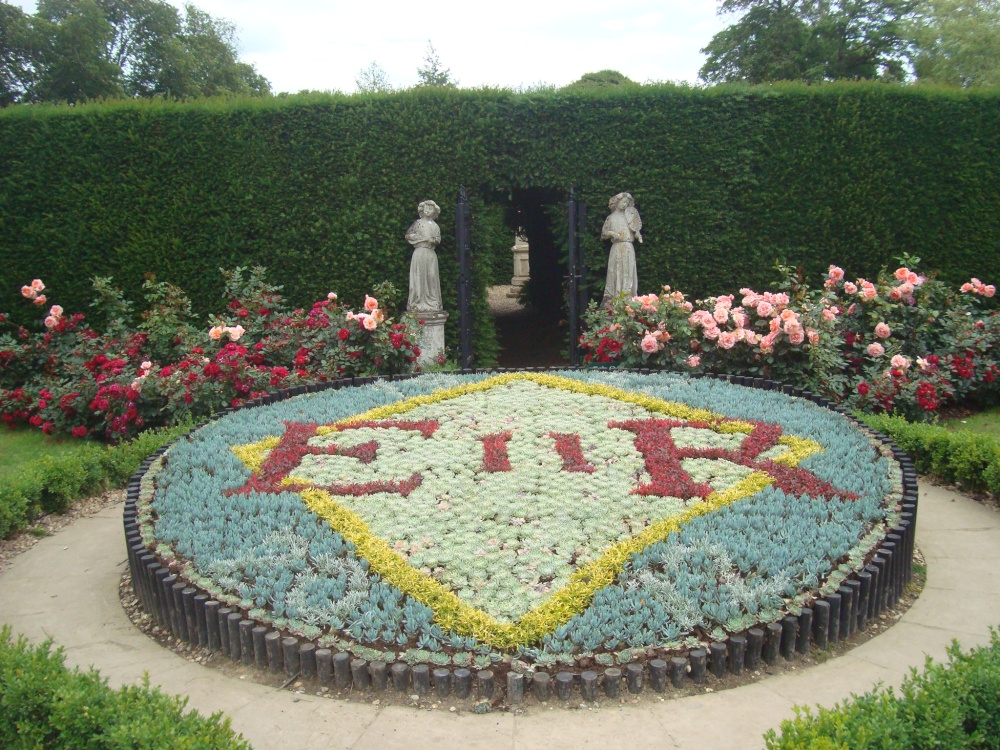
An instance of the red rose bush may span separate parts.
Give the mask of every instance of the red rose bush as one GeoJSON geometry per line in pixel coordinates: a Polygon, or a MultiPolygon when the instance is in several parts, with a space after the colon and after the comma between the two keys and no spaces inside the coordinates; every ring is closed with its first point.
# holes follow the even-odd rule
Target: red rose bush
{"type": "Polygon", "coordinates": [[[95,279],[96,302],[93,322],[80,313],[70,314],[57,304],[48,307],[43,281],[36,279],[21,289],[22,296],[46,312],[35,330],[11,324],[0,314],[0,421],[9,426],[29,425],[47,432],[82,438],[93,434],[115,442],[149,427],[175,423],[189,415],[198,418],[279,389],[338,378],[404,372],[415,368],[418,355],[413,322],[395,322],[375,297],[367,296],[361,313],[341,305],[333,292],[307,309],[288,310],[278,288],[264,281],[264,269],[226,271],[225,313],[211,316],[208,326],[198,324],[182,291],[167,283],[145,282],[147,308],[136,323],[132,305],[105,279],[95,279]]]}

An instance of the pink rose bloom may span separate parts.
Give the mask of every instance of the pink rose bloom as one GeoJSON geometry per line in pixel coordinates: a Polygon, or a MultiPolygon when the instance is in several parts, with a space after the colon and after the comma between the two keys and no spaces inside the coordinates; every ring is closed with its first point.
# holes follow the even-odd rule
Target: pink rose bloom
{"type": "Polygon", "coordinates": [[[731,332],[721,332],[718,338],[718,344],[722,349],[729,350],[735,345],[737,339],[735,334],[731,332]]]}
{"type": "Polygon", "coordinates": [[[839,267],[834,265],[830,265],[828,271],[828,275],[831,280],[838,281],[842,280],[844,277],[844,273],[843,269],[839,267]]]}
{"type": "Polygon", "coordinates": [[[43,283],[40,279],[34,279],[31,283],[31,287],[33,291],[37,292],[41,292],[45,289],[45,285],[43,283]]]}
{"type": "Polygon", "coordinates": [[[787,294],[782,292],[782,293],[773,294],[770,301],[775,305],[779,307],[785,306],[790,302],[789,298],[787,294]]]}
{"type": "Polygon", "coordinates": [[[710,340],[715,340],[719,338],[720,332],[718,328],[714,326],[704,328],[704,337],[710,340]]]}
{"type": "Polygon", "coordinates": [[[909,282],[903,282],[898,288],[900,294],[904,296],[909,296],[913,293],[914,289],[914,285],[909,282]]]}
{"type": "Polygon", "coordinates": [[[729,320],[729,316],[728,309],[721,307],[717,307],[712,315],[716,323],[721,324],[725,323],[729,320]]]}
{"type": "Polygon", "coordinates": [[[693,304],[688,301],[683,301],[679,306],[684,310],[690,312],[693,308],[693,304]]]}
{"type": "Polygon", "coordinates": [[[143,361],[140,366],[142,370],[151,370],[153,365],[150,361],[143,361]]]}
{"type": "Polygon", "coordinates": [[[224,330],[229,334],[231,341],[238,341],[246,330],[240,325],[233,327],[229,327],[224,330]]]}
{"type": "Polygon", "coordinates": [[[643,352],[649,354],[658,351],[659,347],[657,339],[651,334],[647,333],[643,338],[640,345],[643,352]]]}
{"type": "Polygon", "coordinates": [[[49,314],[44,320],[44,324],[47,328],[51,328],[55,327],[58,323],[57,318],[49,314]]]}
{"type": "Polygon", "coordinates": [[[834,321],[836,318],[836,314],[833,309],[827,309],[823,310],[821,314],[824,320],[830,321],[834,321]]]}
{"type": "Polygon", "coordinates": [[[781,320],[786,321],[797,319],[797,313],[790,309],[786,309],[781,312],[780,316],[781,320]]]}
{"type": "Polygon", "coordinates": [[[877,291],[874,285],[870,283],[867,283],[862,286],[862,292],[864,299],[869,300],[874,299],[877,295],[877,291]]]}
{"type": "Polygon", "coordinates": [[[910,273],[909,268],[901,267],[894,272],[895,278],[900,281],[905,281],[910,273]]]}
{"type": "Polygon", "coordinates": [[[910,361],[905,357],[901,355],[897,354],[892,357],[890,361],[892,367],[899,369],[907,369],[910,365],[910,361]]]}
{"type": "Polygon", "coordinates": [[[329,292],[326,298],[332,301],[337,299],[337,294],[333,292],[329,292]]]}
{"type": "MultiPolygon", "coordinates": [[[[22,296],[28,299],[34,299],[37,294],[30,286],[25,285],[21,287],[21,292],[22,296]]],[[[970,286],[970,290],[972,285],[967,285],[970,286]]]]}
{"type": "Polygon", "coordinates": [[[62,307],[58,305],[53,305],[50,309],[50,315],[58,318],[58,317],[62,316],[64,311],[62,307]]]}
{"type": "Polygon", "coordinates": [[[803,329],[801,323],[796,319],[789,319],[784,323],[783,329],[786,334],[791,335],[794,333],[801,332],[803,329]]]}
{"type": "Polygon", "coordinates": [[[772,305],[766,301],[762,300],[758,304],[756,308],[758,316],[766,318],[774,314],[774,309],[772,305]]]}
{"type": "Polygon", "coordinates": [[[803,343],[805,339],[805,332],[800,328],[799,328],[787,334],[790,342],[794,345],[799,345],[803,343]]]}
{"type": "Polygon", "coordinates": [[[808,339],[810,343],[814,345],[818,343],[819,339],[819,333],[815,330],[811,329],[807,329],[806,333],[808,339]]]}
{"type": "Polygon", "coordinates": [[[996,291],[996,287],[993,285],[986,285],[983,290],[983,295],[989,298],[993,297],[996,291]]]}
{"type": "Polygon", "coordinates": [[[378,300],[368,295],[366,295],[365,299],[364,308],[368,311],[372,311],[378,308],[378,300]]]}
{"type": "Polygon", "coordinates": [[[850,282],[845,282],[844,286],[844,290],[846,294],[852,295],[857,293],[858,287],[854,283],[850,282]]]}
{"type": "Polygon", "coordinates": [[[34,299],[33,302],[36,306],[43,306],[47,303],[47,299],[45,295],[40,295],[34,299]]]}
{"type": "Polygon", "coordinates": [[[685,361],[686,365],[693,368],[700,365],[700,356],[693,354],[688,357],[685,361]]]}
{"type": "Polygon", "coordinates": [[[749,317],[741,310],[735,310],[731,313],[734,321],[739,328],[745,328],[749,323],[749,317]]]}
{"type": "Polygon", "coordinates": [[[364,318],[363,323],[364,328],[369,331],[373,331],[377,328],[378,322],[374,317],[369,315],[364,318]]]}
{"type": "Polygon", "coordinates": [[[761,299],[760,296],[748,289],[744,289],[740,291],[745,295],[742,300],[742,305],[747,308],[756,307],[761,299]]]}
{"type": "Polygon", "coordinates": [[[732,294],[727,296],[721,296],[716,299],[716,308],[730,309],[734,298],[732,294]]]}
{"type": "Polygon", "coordinates": [[[745,330],[744,339],[748,345],[754,346],[761,340],[759,335],[751,330],[745,330]]]}
{"type": "Polygon", "coordinates": [[[837,282],[833,279],[829,279],[825,280],[823,286],[827,289],[833,289],[836,285],[837,282]]]}
{"type": "Polygon", "coordinates": [[[847,315],[852,315],[856,309],[856,304],[852,303],[849,307],[847,311],[847,315]]]}
{"type": "Polygon", "coordinates": [[[922,372],[926,372],[930,370],[931,366],[928,360],[920,357],[916,358],[916,363],[922,372]]]}
{"type": "Polygon", "coordinates": [[[225,327],[220,325],[221,326],[215,326],[210,329],[209,334],[210,339],[215,340],[219,340],[225,331],[225,327]]]}
{"type": "Polygon", "coordinates": [[[874,331],[876,336],[883,339],[887,339],[891,335],[891,331],[890,327],[883,322],[879,322],[881,323],[877,324],[874,331]]]}
{"type": "Polygon", "coordinates": [[[773,349],[775,339],[777,334],[773,332],[764,336],[760,341],[760,345],[762,353],[770,353],[773,349]]]}
{"type": "Polygon", "coordinates": [[[875,342],[868,345],[866,350],[869,357],[876,358],[881,357],[885,351],[883,346],[879,342],[875,342]]]}
{"type": "Polygon", "coordinates": [[[914,286],[918,286],[924,282],[924,278],[919,276],[917,273],[911,271],[907,276],[906,281],[914,286]]]}
{"type": "Polygon", "coordinates": [[[899,287],[896,287],[890,290],[889,295],[890,299],[897,301],[902,297],[899,287]]]}
{"type": "Polygon", "coordinates": [[[778,318],[772,318],[769,323],[769,329],[771,333],[776,334],[781,328],[781,320],[778,318]]]}

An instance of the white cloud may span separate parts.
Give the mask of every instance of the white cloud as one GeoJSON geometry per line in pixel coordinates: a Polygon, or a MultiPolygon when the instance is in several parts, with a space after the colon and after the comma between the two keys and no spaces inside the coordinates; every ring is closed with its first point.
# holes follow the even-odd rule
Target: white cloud
{"type": "MultiPolygon", "coordinates": [[[[564,85],[586,73],[611,68],[635,80],[695,80],[705,57],[699,52],[728,20],[716,16],[717,0],[636,0],[618,5],[596,0],[508,0],[503,3],[476,3],[448,0],[426,5],[394,0],[359,2],[308,0],[195,0],[195,5],[215,17],[232,20],[238,27],[243,59],[253,63],[277,92],[307,89],[354,91],[357,72],[375,60],[386,70],[391,82],[399,88],[413,85],[431,39],[443,64],[464,87],[529,85],[541,82],[564,85]]],[[[36,3],[22,0],[17,3],[32,13],[36,3]]],[[[168,0],[180,8],[185,0],[168,0]]]]}

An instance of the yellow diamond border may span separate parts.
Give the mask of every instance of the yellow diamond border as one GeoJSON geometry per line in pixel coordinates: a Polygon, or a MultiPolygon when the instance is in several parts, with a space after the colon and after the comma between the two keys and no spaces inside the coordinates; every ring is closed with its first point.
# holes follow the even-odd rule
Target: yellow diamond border
{"type": "MultiPolygon", "coordinates": [[[[308,508],[354,545],[358,556],[367,560],[371,569],[396,588],[428,606],[435,614],[435,622],[444,629],[475,638],[494,649],[510,649],[536,643],[587,608],[598,590],[612,583],[630,557],[654,543],[662,541],[695,518],[720,509],[737,500],[755,494],[774,482],[768,474],[756,471],[725,491],[711,493],[704,501],[673,517],[650,524],[637,534],[608,548],[600,557],[574,572],[569,581],[514,623],[503,622],[460,600],[456,594],[438,581],[410,566],[406,559],[373,532],[359,515],[337,502],[328,492],[313,487],[300,493],[308,508]]],[[[459,397],[519,381],[530,381],[542,386],[616,399],[658,413],[689,421],[704,421],[716,432],[752,432],[753,424],[733,420],[712,412],[605,385],[593,384],[548,374],[509,373],[411,398],[364,412],[317,429],[317,434],[328,434],[343,425],[398,416],[421,406],[459,397]]],[[[792,467],[823,448],[813,440],[784,435],[778,442],[790,449],[774,461],[792,467]]],[[[259,471],[267,451],[279,444],[276,436],[231,449],[251,471],[259,471]]]]}

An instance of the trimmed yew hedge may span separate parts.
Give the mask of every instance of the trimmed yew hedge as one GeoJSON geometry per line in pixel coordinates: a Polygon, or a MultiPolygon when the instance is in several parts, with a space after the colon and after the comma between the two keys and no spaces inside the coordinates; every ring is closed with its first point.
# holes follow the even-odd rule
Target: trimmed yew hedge
{"type": "MultiPolygon", "coordinates": [[[[526,188],[566,191],[572,183],[590,207],[586,247],[596,280],[602,276],[607,257],[598,239],[608,197],[622,189],[633,192],[643,218],[645,243],[637,249],[641,288],[668,283],[695,296],[769,284],[776,259],[816,274],[833,262],[868,276],[905,250],[956,284],[970,276],[1000,279],[1000,95],[865,84],[690,89],[666,85],[586,91],[521,94],[492,90],[417,90],[385,95],[310,95],[238,101],[118,102],[76,107],[11,107],[0,115],[0,311],[27,316],[15,299],[22,283],[42,277],[66,310],[81,310],[89,296],[89,276],[113,274],[128,296],[138,298],[144,273],[182,286],[203,312],[210,307],[220,267],[265,264],[293,302],[305,303],[332,290],[355,302],[381,280],[406,285],[410,250],[402,237],[420,200],[433,197],[442,207],[441,275],[446,307],[456,304],[453,226],[456,192],[461,183],[471,190],[477,285],[500,281],[509,274],[513,192],[526,188]]],[[[484,295],[477,295],[476,327],[481,355],[494,347],[484,295]]],[[[563,208],[556,200],[548,209],[555,225],[563,208]]],[[[451,316],[449,335],[454,339],[458,315],[451,316]]]]}

